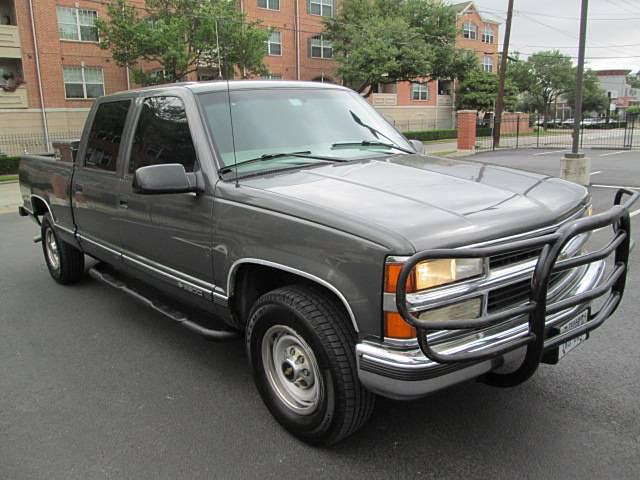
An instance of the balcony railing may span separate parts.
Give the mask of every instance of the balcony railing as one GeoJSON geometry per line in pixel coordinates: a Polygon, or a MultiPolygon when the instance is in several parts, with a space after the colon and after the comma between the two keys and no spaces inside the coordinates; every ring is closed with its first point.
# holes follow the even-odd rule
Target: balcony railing
{"type": "Polygon", "coordinates": [[[375,93],[371,95],[371,104],[375,106],[392,106],[397,105],[397,94],[393,93],[375,93]]]}
{"type": "Polygon", "coordinates": [[[24,87],[20,87],[13,92],[7,92],[0,90],[0,110],[4,109],[19,108],[28,108],[28,101],[27,92],[24,87]]]}
{"type": "Polygon", "coordinates": [[[0,25],[0,58],[21,58],[21,46],[19,32],[17,26],[9,25],[0,25]]]}

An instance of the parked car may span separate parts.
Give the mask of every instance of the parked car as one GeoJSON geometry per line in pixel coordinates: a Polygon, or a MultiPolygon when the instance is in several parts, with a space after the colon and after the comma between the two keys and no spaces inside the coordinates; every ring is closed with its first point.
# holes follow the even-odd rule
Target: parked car
{"type": "Polygon", "coordinates": [[[575,120],[573,118],[569,118],[562,121],[561,126],[563,128],[573,128],[575,120]]]}
{"type": "Polygon", "coordinates": [[[216,340],[242,335],[256,384],[267,408],[286,429],[309,443],[332,444],[357,431],[370,417],[376,395],[410,400],[474,378],[495,386],[514,386],[528,379],[542,362],[555,364],[615,311],[624,291],[630,237],[629,206],[640,194],[621,189],[611,210],[592,216],[590,196],[584,187],[543,175],[472,162],[428,157],[420,153],[420,143],[407,140],[356,93],[336,85],[300,82],[246,81],[238,82],[188,83],[130,91],[99,98],[91,109],[77,152],[69,162],[53,157],[27,155],[20,161],[21,214],[39,222],[45,263],[54,281],[68,286],[85,276],[85,254],[100,261],[88,271],[92,277],[128,294],[188,328],[216,340]],[[612,240],[600,251],[584,253],[589,232],[613,225],[612,240]],[[606,271],[605,258],[615,254],[615,264],[606,271]]]}

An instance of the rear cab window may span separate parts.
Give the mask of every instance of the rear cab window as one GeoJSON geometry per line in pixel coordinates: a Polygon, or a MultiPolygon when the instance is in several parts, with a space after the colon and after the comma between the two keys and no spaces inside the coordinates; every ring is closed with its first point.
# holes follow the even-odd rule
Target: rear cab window
{"type": "Polygon", "coordinates": [[[127,117],[131,104],[131,100],[123,100],[119,101],[106,102],[99,105],[96,111],[88,138],[86,152],[84,158],[84,166],[88,168],[110,172],[116,172],[118,159],[122,138],[127,117]]]}

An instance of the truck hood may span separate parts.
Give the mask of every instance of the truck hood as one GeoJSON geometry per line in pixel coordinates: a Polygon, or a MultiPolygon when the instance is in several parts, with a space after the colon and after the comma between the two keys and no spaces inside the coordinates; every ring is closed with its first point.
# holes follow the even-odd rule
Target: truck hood
{"type": "Polygon", "coordinates": [[[410,155],[396,155],[386,158],[325,165],[241,180],[245,201],[340,229],[387,246],[398,248],[398,236],[403,237],[413,250],[459,246],[515,234],[552,224],[573,212],[588,198],[588,191],[581,186],[552,177],[483,163],[410,155]]]}

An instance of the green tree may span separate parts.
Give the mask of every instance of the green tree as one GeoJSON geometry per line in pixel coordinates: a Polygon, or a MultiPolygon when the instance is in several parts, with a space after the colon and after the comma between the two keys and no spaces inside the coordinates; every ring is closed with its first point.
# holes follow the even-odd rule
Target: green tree
{"type": "MultiPolygon", "coordinates": [[[[459,84],[457,98],[457,109],[469,109],[487,112],[488,111],[493,111],[498,90],[498,79],[496,75],[485,71],[479,68],[475,68],[469,72],[459,84]]],[[[504,105],[507,110],[514,108],[517,102],[517,90],[511,79],[507,78],[505,82],[505,86],[504,105]]]]}
{"type": "Polygon", "coordinates": [[[427,78],[455,79],[461,77],[478,62],[473,54],[455,48],[456,28],[456,11],[450,6],[434,0],[344,0],[338,15],[325,21],[327,39],[332,42],[334,57],[338,64],[338,73],[347,84],[366,94],[370,93],[373,86],[379,83],[393,83],[399,81],[421,81],[427,78]]]}
{"type": "MultiPolygon", "coordinates": [[[[597,76],[593,70],[587,70],[584,72],[583,83],[583,93],[582,108],[583,112],[590,112],[594,111],[600,113],[608,108],[609,102],[606,92],[601,87],[597,76]]],[[[568,104],[573,107],[575,104],[575,81],[567,91],[566,96],[568,104]]]]}
{"type": "Polygon", "coordinates": [[[538,52],[529,56],[526,61],[516,59],[510,63],[507,71],[509,76],[523,97],[522,104],[532,110],[536,110],[544,114],[544,118],[548,120],[550,107],[560,95],[567,93],[575,82],[575,69],[572,64],[571,58],[562,54],[558,50],[538,52]]]}
{"type": "Polygon", "coordinates": [[[143,85],[158,83],[181,81],[202,66],[219,67],[225,78],[231,78],[237,69],[243,77],[253,74],[263,74],[267,72],[263,59],[266,49],[265,42],[270,34],[269,30],[259,28],[259,22],[248,22],[243,14],[236,7],[234,0],[145,0],[145,9],[138,9],[125,0],[116,0],[107,5],[107,20],[97,20],[102,49],[110,49],[117,64],[131,68],[134,80],[143,85]],[[153,71],[144,68],[144,62],[153,64],[153,71]]]}

